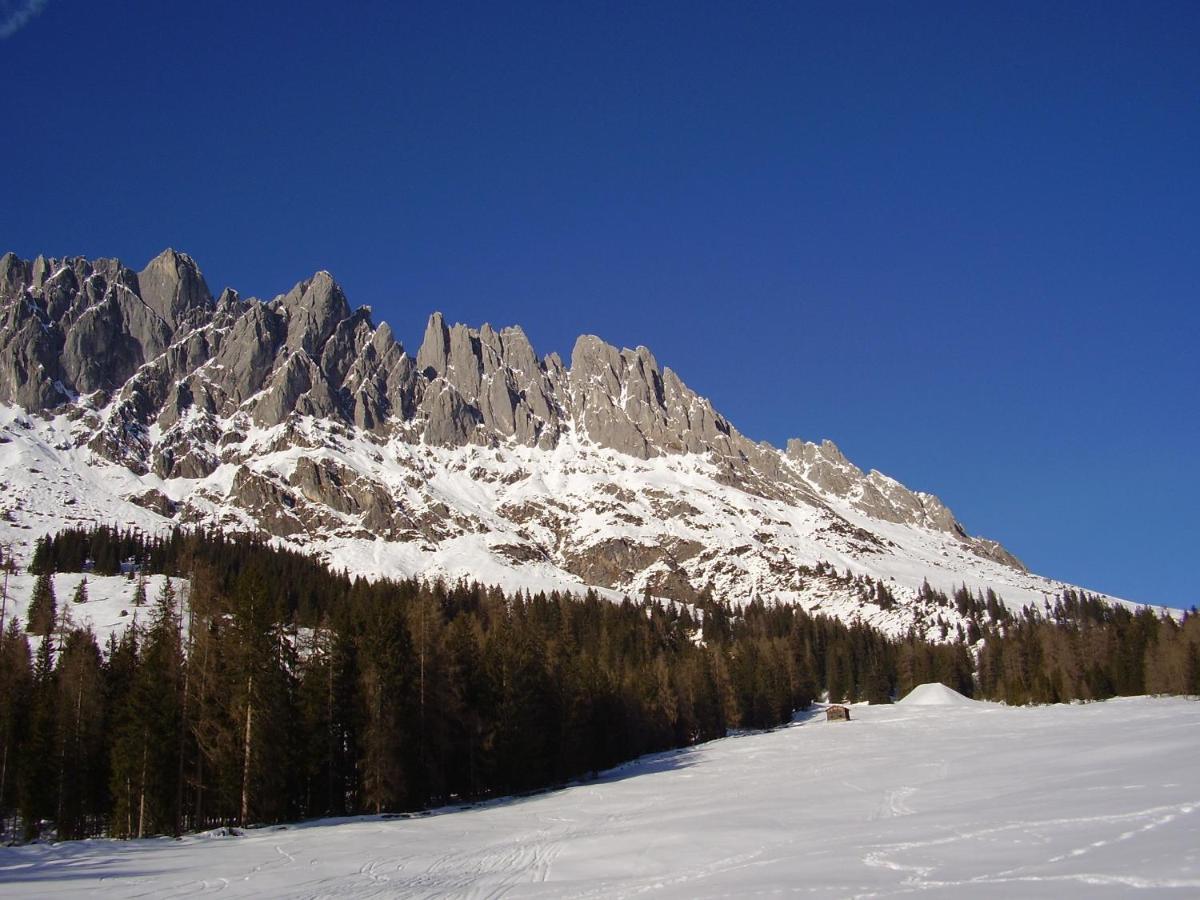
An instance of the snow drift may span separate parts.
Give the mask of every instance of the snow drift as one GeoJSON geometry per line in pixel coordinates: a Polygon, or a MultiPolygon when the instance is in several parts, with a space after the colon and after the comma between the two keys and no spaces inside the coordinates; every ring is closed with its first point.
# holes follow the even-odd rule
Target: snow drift
{"type": "Polygon", "coordinates": [[[971,699],[943,684],[935,682],[918,685],[898,702],[907,706],[929,706],[946,707],[979,706],[980,702],[971,699]]]}

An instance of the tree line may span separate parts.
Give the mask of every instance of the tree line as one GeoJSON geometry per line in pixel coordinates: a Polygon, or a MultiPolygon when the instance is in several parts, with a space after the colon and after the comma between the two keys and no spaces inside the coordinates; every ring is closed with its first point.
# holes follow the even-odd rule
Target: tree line
{"type": "Polygon", "coordinates": [[[1200,694],[1200,617],[1194,607],[1179,619],[1146,608],[1134,609],[1109,603],[1085,592],[1067,590],[1041,608],[1026,606],[1001,629],[986,631],[979,651],[977,683],[980,696],[1013,704],[1064,702],[1146,694],[1200,694]]]}
{"type": "Polygon", "coordinates": [[[835,699],[886,699],[900,687],[905,658],[922,657],[921,675],[971,671],[963,649],[894,641],[863,625],[850,626],[791,607],[754,603],[737,608],[710,598],[695,604],[603,600],[595,594],[506,592],[477,584],[358,579],[252,537],[182,531],[156,537],[76,529],[39,541],[32,568],[40,573],[28,623],[11,622],[0,640],[0,804],[9,829],[31,838],[50,826],[61,839],[94,835],[136,836],[329,815],[412,810],[532,790],[589,775],[639,755],[713,739],[734,729],[778,726],[826,690],[835,699]],[[56,599],[51,572],[98,568],[93,540],[168,578],[126,629],[99,647],[95,634],[71,624],[72,603],[56,599]]]}
{"type": "MultiPolygon", "coordinates": [[[[887,702],[926,681],[941,681],[966,694],[1020,703],[1153,691],[1196,692],[1197,616],[1179,622],[1108,606],[1093,597],[1068,595],[1054,607],[1012,614],[992,595],[921,591],[935,606],[957,607],[969,627],[939,643],[910,634],[898,640],[862,624],[846,624],[784,604],[728,604],[707,594],[693,604],[498,590],[478,584],[356,578],[250,536],[180,530],[153,537],[101,528],[69,530],[38,542],[32,568],[40,573],[28,622],[10,621],[0,640],[0,815],[10,835],[30,839],[49,829],[60,838],[150,835],[332,815],[407,811],[533,790],[593,774],[641,754],[703,742],[737,729],[779,726],[822,695],[833,701],[887,702]],[[111,562],[135,557],[144,570],[168,576],[126,629],[100,646],[94,633],[71,624],[71,609],[87,601],[86,589],[64,604],[55,597],[52,571],[100,571],[94,544],[120,548],[111,562]]],[[[894,602],[885,586],[870,587],[880,601],[894,602]]]]}

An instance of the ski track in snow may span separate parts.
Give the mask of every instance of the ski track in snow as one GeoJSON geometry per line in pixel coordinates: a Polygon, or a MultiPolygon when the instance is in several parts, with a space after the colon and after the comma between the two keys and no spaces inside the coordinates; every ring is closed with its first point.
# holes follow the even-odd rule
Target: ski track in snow
{"type": "Polygon", "coordinates": [[[1133,698],[1094,704],[1013,709],[989,703],[962,706],[855,706],[851,723],[827,723],[817,714],[770,732],[745,734],[628,763],[592,781],[550,792],[404,818],[366,817],[251,829],[236,837],[207,835],[123,842],[104,840],[0,849],[0,896],[11,897],[187,898],[204,896],[329,898],[520,897],[610,898],[681,897],[1122,897],[1147,891],[1178,897],[1200,897],[1200,771],[1194,763],[1200,740],[1200,702],[1181,698],[1133,698]]]}

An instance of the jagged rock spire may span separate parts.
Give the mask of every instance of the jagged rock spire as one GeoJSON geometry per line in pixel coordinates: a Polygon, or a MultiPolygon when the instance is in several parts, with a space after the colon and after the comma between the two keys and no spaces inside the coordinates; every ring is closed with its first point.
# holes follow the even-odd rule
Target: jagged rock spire
{"type": "Polygon", "coordinates": [[[201,272],[191,257],[168,248],[152,260],[136,277],[141,299],[164,320],[171,329],[177,329],[186,322],[194,324],[208,314],[213,304],[213,299],[201,272]]]}

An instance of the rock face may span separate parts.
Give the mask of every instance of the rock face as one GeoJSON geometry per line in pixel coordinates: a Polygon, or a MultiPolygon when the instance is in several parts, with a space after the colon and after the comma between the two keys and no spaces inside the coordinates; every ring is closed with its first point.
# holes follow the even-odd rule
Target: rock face
{"type": "Polygon", "coordinates": [[[189,256],[168,249],[153,260],[136,276],[139,294],[146,305],[169,327],[176,330],[186,326],[194,327],[203,324],[208,317],[213,301],[200,270],[189,256]]]}
{"type": "Polygon", "coordinates": [[[745,457],[752,449],[749,442],[734,431],[727,421],[714,411],[710,403],[689,390],[669,368],[662,370],[647,347],[620,351],[591,335],[579,337],[572,354],[569,391],[571,410],[581,429],[597,444],[643,459],[671,453],[713,453],[725,458],[745,457]]]}
{"type": "Polygon", "coordinates": [[[415,367],[429,382],[423,412],[428,416],[424,436],[431,443],[452,445],[510,437],[525,446],[553,447],[562,429],[563,412],[556,399],[557,387],[565,375],[556,358],[540,361],[520,327],[505,328],[498,333],[486,324],[478,332],[463,325],[447,326],[440,312],[430,316],[415,367]]]}
{"type": "MultiPolygon", "coordinates": [[[[971,537],[936,496],[911,491],[879,472],[862,473],[830,442],[790,441],[785,451],[750,441],[646,348],[618,349],[591,335],[578,338],[568,368],[555,354],[539,357],[520,327],[474,329],[431,315],[415,359],[366,308],[354,310],[329,272],[319,272],[271,300],[244,299],[228,289],[215,300],[194,260],[168,249],[136,273],[115,260],[0,258],[0,402],[32,413],[65,414],[81,422],[76,443],[141,477],[200,480],[231,466],[226,497],[245,517],[238,522],[286,538],[335,531],[392,541],[442,542],[489,532],[482,518],[499,512],[440,500],[417,456],[399,481],[365,471],[376,464],[329,458],[341,441],[363,441],[394,457],[409,448],[551,454],[566,444],[591,447],[635,462],[692,459],[714,484],[821,519],[820,530],[857,553],[885,553],[890,539],[870,530],[873,521],[940,535],[954,551],[1021,570],[1021,564],[996,543],[971,537]],[[270,452],[299,451],[291,471],[278,477],[256,470],[250,444],[258,433],[270,452]]],[[[589,582],[622,588],[635,582],[689,597],[737,557],[736,547],[719,556],[695,536],[636,540],[617,534],[582,540],[579,509],[564,511],[539,500],[538,511],[497,553],[509,560],[547,560],[589,582]]],[[[606,495],[594,502],[633,529],[651,522],[688,521],[698,511],[686,495],[654,497],[648,488],[635,496],[606,495]]],[[[192,517],[189,507],[147,484],[132,502],[166,516],[192,517]]],[[[531,474],[482,469],[476,479],[510,479],[515,486],[531,474]]],[[[756,540],[754,552],[773,559],[770,539],[756,540]]],[[[781,556],[774,564],[781,571],[795,562],[781,556]]],[[[780,523],[768,521],[755,529],[765,534],[780,523]]],[[[742,515],[728,503],[727,517],[742,515]]]]}

